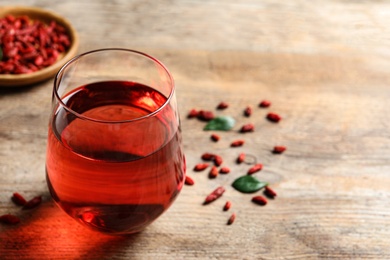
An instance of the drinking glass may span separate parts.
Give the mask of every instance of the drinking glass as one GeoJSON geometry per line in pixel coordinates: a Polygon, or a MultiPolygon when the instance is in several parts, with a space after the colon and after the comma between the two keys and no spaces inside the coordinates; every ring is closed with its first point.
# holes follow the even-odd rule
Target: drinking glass
{"type": "Polygon", "coordinates": [[[163,213],[173,202],[182,188],[185,172],[185,158],[182,150],[180,124],[176,101],[174,82],[170,73],[160,61],[146,54],[134,50],[111,48],[91,51],[80,55],[72,59],[61,68],[55,77],[52,100],[52,111],[49,122],[48,141],[46,160],[46,175],[48,187],[53,198],[60,208],[79,222],[91,228],[102,232],[114,234],[128,234],[141,231],[163,213]]]}

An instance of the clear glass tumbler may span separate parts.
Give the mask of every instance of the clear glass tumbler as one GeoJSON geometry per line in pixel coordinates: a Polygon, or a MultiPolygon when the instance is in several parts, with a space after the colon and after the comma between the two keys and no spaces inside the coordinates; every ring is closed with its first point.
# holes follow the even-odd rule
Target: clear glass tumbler
{"type": "Polygon", "coordinates": [[[49,124],[46,164],[46,176],[49,189],[54,200],[67,214],[89,227],[102,232],[114,234],[128,234],[141,231],[163,213],[173,202],[182,188],[185,172],[185,158],[182,150],[180,124],[176,101],[174,82],[172,76],[164,65],[156,59],[146,54],[132,50],[112,48],[92,51],[80,55],[72,59],[61,68],[55,78],[52,102],[52,111],[49,124]]]}

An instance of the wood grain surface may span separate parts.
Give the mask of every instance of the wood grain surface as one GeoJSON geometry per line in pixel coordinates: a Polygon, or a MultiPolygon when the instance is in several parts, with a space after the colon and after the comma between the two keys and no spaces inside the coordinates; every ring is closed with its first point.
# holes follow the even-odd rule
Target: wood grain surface
{"type": "Polygon", "coordinates": [[[187,160],[187,174],[195,180],[195,186],[185,186],[173,206],[143,232],[129,237],[112,237],[87,230],[64,214],[51,200],[45,181],[45,157],[47,128],[53,80],[32,86],[15,89],[0,88],[0,214],[12,213],[21,217],[21,224],[14,226],[0,225],[0,259],[390,259],[390,52],[390,1],[299,0],[285,1],[258,0],[162,1],[104,1],[2,0],[1,5],[31,5],[52,10],[69,19],[77,30],[80,38],[80,52],[103,47],[122,47],[144,51],[160,59],[171,71],[175,79],[183,133],[183,144],[187,160]],[[239,152],[253,154],[265,167],[256,177],[269,182],[279,195],[263,207],[251,203],[252,194],[242,194],[231,187],[232,180],[246,173],[249,165],[234,163],[239,152]],[[211,132],[202,131],[204,123],[185,117],[191,108],[211,110],[218,115],[232,115],[238,122],[232,131],[220,133],[221,140],[215,144],[209,140],[211,132]],[[203,152],[219,153],[233,172],[210,180],[205,172],[196,172],[192,170],[203,152]],[[39,208],[24,212],[9,200],[16,190],[28,197],[43,195],[43,203],[39,208]],[[222,198],[207,206],[202,205],[205,196],[219,185],[226,186],[226,191],[222,198]],[[284,118],[277,124],[268,122],[264,117],[268,111],[278,112],[284,118]],[[242,124],[250,122],[256,126],[253,133],[242,134],[237,131],[242,124]],[[269,152],[274,145],[287,145],[285,154],[276,155],[269,152]],[[230,141],[239,138],[247,141],[242,148],[229,148],[230,141]],[[273,105],[267,109],[256,107],[261,99],[270,99],[273,105]],[[253,106],[253,114],[248,119],[241,114],[247,105],[253,106]],[[229,102],[229,108],[220,112],[214,108],[222,101],[229,102]],[[226,222],[232,212],[238,214],[235,222],[228,226],[226,222]],[[232,202],[232,208],[226,213],[222,208],[227,199],[232,202]]]}

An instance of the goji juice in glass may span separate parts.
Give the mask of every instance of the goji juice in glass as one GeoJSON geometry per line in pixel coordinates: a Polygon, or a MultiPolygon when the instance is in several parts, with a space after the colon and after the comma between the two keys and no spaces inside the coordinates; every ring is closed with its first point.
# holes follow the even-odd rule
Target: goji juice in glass
{"type": "Polygon", "coordinates": [[[48,139],[46,170],[49,189],[56,203],[70,215],[86,225],[107,233],[134,233],[142,230],[168,208],[179,192],[183,184],[185,169],[185,159],[181,149],[181,134],[177,115],[170,105],[162,106],[168,99],[150,87],[132,82],[113,81],[91,83],[77,88],[63,98],[63,102],[68,107],[60,106],[56,107],[50,121],[48,139]]]}

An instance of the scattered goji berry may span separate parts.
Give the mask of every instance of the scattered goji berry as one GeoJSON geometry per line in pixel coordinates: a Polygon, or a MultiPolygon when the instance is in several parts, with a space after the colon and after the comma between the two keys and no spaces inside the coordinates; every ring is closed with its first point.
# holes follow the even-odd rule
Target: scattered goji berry
{"type": "Polygon", "coordinates": [[[237,141],[233,141],[230,146],[233,147],[238,147],[242,146],[245,142],[244,140],[235,140],[237,141]]]}
{"type": "Polygon", "coordinates": [[[223,160],[221,156],[217,155],[215,155],[213,159],[213,161],[216,166],[220,166],[223,162],[223,160]]]}
{"type": "Polygon", "coordinates": [[[268,108],[271,104],[271,102],[267,100],[264,100],[259,103],[259,107],[266,108],[268,108]]]}
{"type": "Polygon", "coordinates": [[[202,171],[206,169],[209,165],[208,163],[202,163],[195,165],[194,170],[195,171],[202,171]]]}
{"type": "Polygon", "coordinates": [[[225,192],[225,188],[222,186],[221,186],[217,188],[207,196],[204,202],[204,204],[208,204],[212,202],[221,197],[224,192],[225,192]]]}
{"type": "Polygon", "coordinates": [[[220,136],[216,134],[212,134],[211,136],[211,140],[215,141],[213,142],[218,142],[220,140],[220,136]]]}
{"type": "Polygon", "coordinates": [[[248,170],[247,174],[250,175],[262,170],[263,166],[262,164],[258,163],[257,163],[248,170]]]}
{"type": "Polygon", "coordinates": [[[224,211],[228,211],[231,207],[232,203],[230,201],[226,201],[226,202],[223,208],[224,211]]]}
{"type": "Polygon", "coordinates": [[[191,186],[195,184],[193,183],[195,183],[193,179],[187,175],[186,175],[185,179],[185,183],[186,185],[190,185],[191,186]]]}
{"type": "Polygon", "coordinates": [[[210,153],[204,153],[203,155],[202,153],[201,159],[207,161],[212,161],[214,159],[215,155],[210,153]]]}
{"type": "Polygon", "coordinates": [[[267,186],[265,186],[264,194],[268,197],[273,198],[277,196],[277,194],[274,190],[267,186]]]}
{"type": "Polygon", "coordinates": [[[253,107],[247,106],[244,111],[244,115],[247,117],[250,117],[252,113],[252,108],[253,107]]]}
{"type": "Polygon", "coordinates": [[[198,111],[195,109],[191,109],[187,116],[189,118],[194,118],[198,116],[198,111]]]}
{"type": "Polygon", "coordinates": [[[239,164],[243,162],[244,162],[246,155],[245,153],[240,153],[238,157],[237,158],[236,162],[239,164]]]}
{"type": "Polygon", "coordinates": [[[28,201],[27,202],[23,207],[23,209],[32,209],[36,207],[40,204],[41,204],[42,198],[41,196],[38,196],[28,201]]]}
{"type": "Polygon", "coordinates": [[[263,206],[267,204],[267,202],[266,198],[262,197],[264,196],[257,195],[259,196],[255,196],[252,198],[252,202],[257,203],[255,204],[261,205],[263,206]]]}
{"type": "Polygon", "coordinates": [[[227,222],[227,225],[229,225],[233,224],[236,218],[236,213],[233,213],[229,218],[227,222]]]}
{"type": "Polygon", "coordinates": [[[209,121],[213,119],[214,119],[215,116],[214,116],[213,112],[209,111],[201,110],[198,112],[197,118],[202,121],[209,121]]]}
{"type": "Polygon", "coordinates": [[[20,194],[16,192],[15,192],[11,198],[12,200],[16,205],[23,206],[27,203],[26,199],[20,194]]]}
{"type": "Polygon", "coordinates": [[[0,222],[5,224],[14,225],[19,223],[20,222],[20,218],[14,215],[10,214],[4,214],[6,215],[1,215],[0,218],[0,222]]]}
{"type": "Polygon", "coordinates": [[[212,167],[209,173],[209,178],[216,178],[218,175],[218,168],[216,166],[212,166],[212,167]]]}
{"type": "Polygon", "coordinates": [[[266,117],[269,121],[277,123],[278,122],[282,119],[281,116],[275,113],[271,113],[273,112],[269,113],[268,113],[266,117]]]}
{"type": "Polygon", "coordinates": [[[227,174],[230,173],[230,168],[226,167],[222,167],[221,169],[220,167],[219,173],[223,174],[227,174]]]}
{"type": "Polygon", "coordinates": [[[241,133],[252,132],[254,131],[254,125],[252,123],[248,123],[248,124],[243,125],[240,130],[241,133]]]}
{"type": "Polygon", "coordinates": [[[275,154],[280,154],[284,152],[287,148],[284,146],[276,146],[274,147],[272,152],[275,154]]]}
{"type": "Polygon", "coordinates": [[[222,102],[218,104],[217,109],[221,109],[220,110],[228,108],[229,104],[225,102],[222,102]]]}

